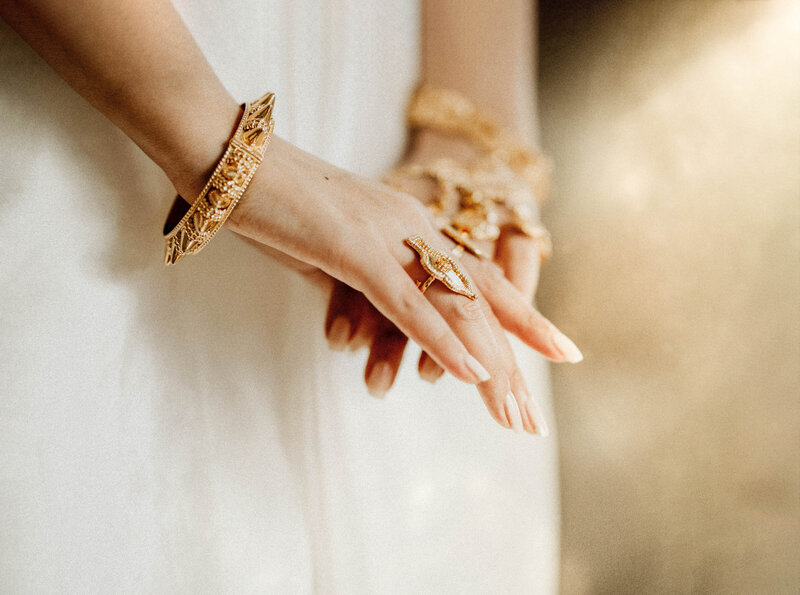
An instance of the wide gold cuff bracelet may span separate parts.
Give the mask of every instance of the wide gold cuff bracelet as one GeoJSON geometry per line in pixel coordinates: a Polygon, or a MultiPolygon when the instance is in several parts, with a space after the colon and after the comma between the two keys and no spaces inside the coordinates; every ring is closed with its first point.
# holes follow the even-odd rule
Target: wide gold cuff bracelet
{"type": "Polygon", "coordinates": [[[245,191],[262,160],[274,128],[273,114],[275,99],[274,93],[268,93],[254,102],[245,104],[243,114],[225,151],[200,195],[182,216],[186,204],[179,195],[173,204],[164,226],[165,244],[165,265],[175,265],[184,255],[198,253],[225,223],[245,191]]]}

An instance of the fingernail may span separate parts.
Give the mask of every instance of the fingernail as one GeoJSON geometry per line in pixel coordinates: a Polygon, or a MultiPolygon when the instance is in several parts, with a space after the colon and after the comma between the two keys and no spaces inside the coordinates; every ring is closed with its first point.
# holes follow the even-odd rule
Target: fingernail
{"type": "Polygon", "coordinates": [[[346,317],[340,316],[333,321],[328,334],[328,338],[330,347],[335,350],[340,351],[344,350],[350,338],[350,325],[349,321],[346,317]]]}
{"type": "Polygon", "coordinates": [[[373,366],[372,370],[368,378],[367,385],[369,394],[377,398],[381,398],[385,396],[392,384],[392,368],[388,362],[379,362],[373,366]]]}
{"type": "Polygon", "coordinates": [[[560,331],[554,327],[553,330],[553,337],[552,341],[556,348],[562,355],[567,362],[572,363],[577,363],[583,360],[583,355],[574,342],[560,331]]]}
{"type": "Polygon", "coordinates": [[[431,383],[435,383],[440,378],[443,373],[443,371],[434,360],[429,357],[426,357],[419,371],[421,378],[431,383]]]}
{"type": "Polygon", "coordinates": [[[525,401],[524,406],[529,417],[535,426],[537,434],[543,437],[547,437],[549,434],[549,428],[543,414],[536,401],[531,397],[525,401]]]}
{"type": "Polygon", "coordinates": [[[536,434],[536,423],[530,418],[524,405],[530,397],[530,393],[527,389],[527,386],[522,382],[516,386],[516,389],[511,391],[518,405],[522,402],[521,411],[521,416],[523,423],[523,427],[524,431],[532,434],[536,434]]]}
{"type": "Polygon", "coordinates": [[[464,360],[466,366],[474,376],[478,382],[484,382],[490,379],[491,377],[489,373],[474,357],[469,354],[467,354],[464,360]]]}
{"type": "Polygon", "coordinates": [[[515,397],[512,393],[508,393],[505,400],[505,408],[508,419],[511,425],[512,430],[517,433],[521,433],[524,429],[520,410],[515,397]]]}

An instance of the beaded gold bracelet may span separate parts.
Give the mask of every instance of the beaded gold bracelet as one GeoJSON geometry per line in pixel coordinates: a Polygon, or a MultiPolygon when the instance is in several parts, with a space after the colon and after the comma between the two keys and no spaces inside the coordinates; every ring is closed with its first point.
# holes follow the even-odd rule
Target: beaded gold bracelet
{"type": "Polygon", "coordinates": [[[273,112],[275,101],[275,93],[267,93],[256,101],[245,104],[243,114],[234,133],[208,181],[199,196],[182,217],[180,215],[186,204],[180,196],[176,197],[164,226],[165,246],[165,265],[174,265],[187,254],[196,254],[209,242],[226,221],[244,193],[262,160],[274,128],[273,112]],[[178,223],[171,227],[172,223],[179,218],[178,223]]]}
{"type": "Polygon", "coordinates": [[[552,168],[552,162],[548,156],[526,145],[518,139],[507,129],[499,125],[494,117],[477,107],[469,98],[453,90],[422,84],[414,93],[407,112],[407,122],[411,130],[425,128],[464,138],[509,166],[528,182],[538,202],[543,203],[549,190],[549,180],[552,168]]]}

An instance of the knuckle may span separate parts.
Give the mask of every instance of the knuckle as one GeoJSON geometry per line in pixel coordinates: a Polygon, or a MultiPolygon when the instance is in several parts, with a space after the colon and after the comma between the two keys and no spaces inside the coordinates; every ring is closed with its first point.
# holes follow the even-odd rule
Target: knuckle
{"type": "Polygon", "coordinates": [[[453,316],[458,320],[466,322],[474,322],[482,320],[484,316],[483,306],[479,300],[458,299],[451,308],[453,316]]]}
{"type": "Polygon", "coordinates": [[[526,312],[524,316],[524,320],[527,327],[532,330],[540,331],[548,327],[546,324],[543,324],[543,319],[534,308],[529,308],[526,312]]]}
{"type": "Polygon", "coordinates": [[[518,367],[514,366],[512,370],[509,373],[509,378],[510,382],[513,386],[524,385],[525,381],[524,377],[521,371],[518,367]]]}
{"type": "Polygon", "coordinates": [[[399,316],[408,317],[415,314],[419,306],[419,296],[416,289],[406,288],[408,289],[400,289],[396,291],[393,297],[393,305],[399,316]]]}
{"type": "Polygon", "coordinates": [[[390,301],[397,291],[391,285],[383,276],[375,275],[375,271],[391,267],[394,261],[391,256],[369,248],[375,246],[377,242],[365,240],[363,244],[353,246],[349,251],[343,250],[342,253],[350,254],[350,256],[343,256],[348,262],[348,275],[347,284],[364,294],[370,292],[374,294],[385,295],[390,301]]]}
{"type": "Polygon", "coordinates": [[[411,205],[413,215],[415,216],[417,220],[420,225],[429,223],[430,218],[430,214],[422,203],[416,200],[414,200],[411,205]]]}
{"type": "Polygon", "coordinates": [[[516,323],[513,328],[518,332],[528,333],[533,332],[536,327],[534,314],[531,312],[525,312],[520,316],[516,317],[514,320],[516,323]]]}
{"type": "Polygon", "coordinates": [[[452,331],[447,327],[441,327],[434,334],[434,342],[432,347],[427,350],[430,356],[434,353],[438,354],[439,356],[454,357],[457,348],[452,331]]]}
{"type": "Polygon", "coordinates": [[[495,395],[482,395],[486,407],[492,417],[501,425],[505,427],[509,426],[506,416],[504,405],[504,399],[495,395]]]}
{"type": "Polygon", "coordinates": [[[487,261],[482,261],[482,273],[484,277],[489,283],[496,284],[502,281],[504,277],[504,274],[502,270],[496,263],[487,261]]]}

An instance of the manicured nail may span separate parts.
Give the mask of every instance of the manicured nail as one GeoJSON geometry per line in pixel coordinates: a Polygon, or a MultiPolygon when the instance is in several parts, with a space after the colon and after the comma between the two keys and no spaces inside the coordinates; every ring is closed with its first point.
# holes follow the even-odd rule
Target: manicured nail
{"type": "Polygon", "coordinates": [[[430,357],[426,357],[423,362],[419,370],[421,378],[431,383],[434,383],[442,376],[443,372],[442,368],[432,359],[430,357]]]}
{"type": "Polygon", "coordinates": [[[536,428],[536,433],[542,437],[547,437],[549,434],[549,428],[543,414],[536,401],[531,397],[525,401],[524,406],[530,420],[532,421],[536,428]]]}
{"type": "Polygon", "coordinates": [[[384,361],[374,365],[368,378],[367,385],[369,394],[377,398],[382,398],[388,391],[392,383],[393,372],[390,364],[384,361]]]}
{"type": "Polygon", "coordinates": [[[577,363],[583,360],[583,355],[574,342],[553,326],[553,343],[556,348],[562,355],[567,362],[572,363],[577,363]]]}
{"type": "Polygon", "coordinates": [[[484,382],[490,379],[491,377],[489,373],[474,357],[469,354],[467,354],[464,360],[466,366],[470,371],[478,382],[484,382]]]}
{"type": "Polygon", "coordinates": [[[333,322],[330,328],[328,335],[329,344],[332,349],[339,351],[344,350],[350,338],[351,327],[348,319],[343,316],[338,316],[333,322]]]}
{"type": "Polygon", "coordinates": [[[505,400],[505,408],[508,419],[511,425],[512,430],[517,433],[521,433],[524,428],[520,410],[515,397],[512,393],[508,393],[505,400]]]}
{"type": "Polygon", "coordinates": [[[526,387],[518,387],[516,395],[515,396],[521,411],[521,415],[523,422],[523,429],[530,434],[537,435],[537,427],[536,423],[530,415],[526,406],[527,403],[530,398],[530,394],[526,389],[526,387]],[[518,392],[519,397],[516,396],[518,392]]]}

